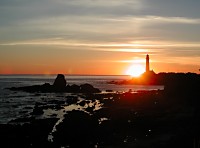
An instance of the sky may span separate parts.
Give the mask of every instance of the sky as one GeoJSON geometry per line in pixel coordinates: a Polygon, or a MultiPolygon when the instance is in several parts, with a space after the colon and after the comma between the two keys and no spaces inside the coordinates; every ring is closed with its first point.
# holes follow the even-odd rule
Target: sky
{"type": "Polygon", "coordinates": [[[0,74],[54,74],[58,73],[71,74],[123,75],[128,68],[135,64],[145,66],[145,58],[146,54],[150,54],[150,68],[157,73],[162,72],[191,72],[200,73],[200,8],[200,0],[108,0],[12,0],[0,0],[0,74]]]}

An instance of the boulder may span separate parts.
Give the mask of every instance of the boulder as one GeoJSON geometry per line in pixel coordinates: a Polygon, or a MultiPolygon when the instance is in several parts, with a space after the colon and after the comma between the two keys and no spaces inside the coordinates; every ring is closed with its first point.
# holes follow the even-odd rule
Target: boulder
{"type": "Polygon", "coordinates": [[[99,89],[95,88],[90,84],[86,84],[88,83],[80,85],[80,91],[83,93],[98,93],[101,91],[99,89]]]}
{"type": "Polygon", "coordinates": [[[66,82],[65,77],[63,74],[58,74],[53,84],[54,87],[59,90],[63,90],[66,86],[66,82]]]}

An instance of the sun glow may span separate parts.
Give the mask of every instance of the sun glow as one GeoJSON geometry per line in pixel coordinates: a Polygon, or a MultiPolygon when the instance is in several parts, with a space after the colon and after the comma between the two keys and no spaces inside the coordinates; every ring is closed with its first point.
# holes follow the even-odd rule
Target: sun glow
{"type": "Polygon", "coordinates": [[[133,64],[135,65],[130,66],[126,72],[126,74],[131,76],[134,77],[138,77],[145,72],[145,68],[141,65],[137,64],[133,64]]]}

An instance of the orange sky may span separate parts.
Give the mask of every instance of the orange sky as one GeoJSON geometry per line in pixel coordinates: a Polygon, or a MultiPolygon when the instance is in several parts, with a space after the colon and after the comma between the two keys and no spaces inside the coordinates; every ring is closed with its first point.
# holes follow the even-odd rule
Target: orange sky
{"type": "MultiPolygon", "coordinates": [[[[103,50],[99,49],[93,46],[94,49],[88,50],[83,50],[79,49],[73,50],[65,49],[66,47],[53,46],[35,45],[17,45],[13,46],[9,46],[4,52],[4,56],[1,57],[0,70],[0,74],[55,74],[59,73],[70,74],[85,74],[108,75],[122,75],[126,74],[126,72],[132,65],[137,64],[142,65],[145,69],[145,57],[148,52],[150,56],[150,69],[155,71],[156,73],[163,72],[193,72],[198,73],[198,63],[199,57],[192,56],[192,57],[183,56],[179,57],[174,56],[170,56],[170,52],[167,50],[156,52],[156,50],[133,49],[129,48],[129,50],[120,50],[115,47],[117,45],[107,48],[103,46],[103,50]]],[[[121,44],[117,48],[121,48],[121,44]]],[[[174,51],[179,53],[179,50],[174,51]]]]}
{"type": "Polygon", "coordinates": [[[124,75],[131,66],[135,64],[139,64],[145,67],[145,57],[147,53],[150,55],[150,69],[157,73],[162,72],[192,72],[199,73],[200,65],[200,17],[199,0],[190,1],[186,0],[177,1],[175,2],[171,0],[166,1],[154,0],[98,0],[54,1],[50,0],[30,1],[27,0],[13,1],[0,0],[0,74],[55,74],[59,73],[72,74],[118,75],[124,75]]]}

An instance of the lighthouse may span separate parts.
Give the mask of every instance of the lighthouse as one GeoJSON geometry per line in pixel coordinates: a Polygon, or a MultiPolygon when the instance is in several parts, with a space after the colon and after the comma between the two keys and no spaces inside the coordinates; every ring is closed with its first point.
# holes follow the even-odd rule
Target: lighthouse
{"type": "Polygon", "coordinates": [[[149,61],[149,55],[147,53],[146,58],[146,72],[150,72],[149,61]]]}

